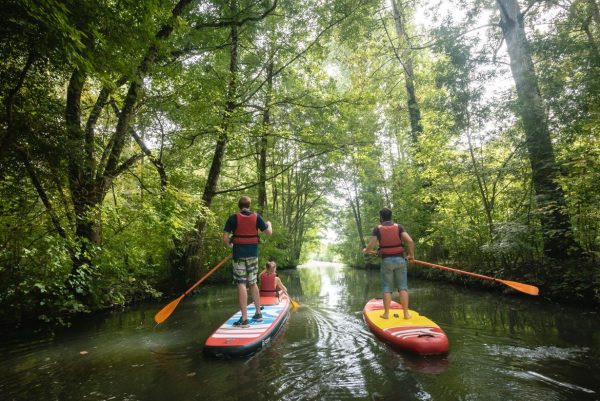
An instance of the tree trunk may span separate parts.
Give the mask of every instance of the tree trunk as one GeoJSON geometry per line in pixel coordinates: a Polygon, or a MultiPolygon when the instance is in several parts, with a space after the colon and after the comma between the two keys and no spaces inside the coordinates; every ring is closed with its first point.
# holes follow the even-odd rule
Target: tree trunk
{"type": "Polygon", "coordinates": [[[272,94],[273,82],[273,63],[272,59],[267,67],[267,79],[264,110],[263,115],[263,127],[259,145],[258,182],[258,211],[262,213],[267,210],[267,199],[266,182],[267,174],[266,170],[267,162],[267,154],[268,138],[271,127],[271,114],[270,106],[272,94]]]}
{"type": "Polygon", "coordinates": [[[598,27],[600,30],[600,8],[596,0],[588,0],[588,4],[590,8],[592,17],[595,23],[598,27]]]}
{"type": "Polygon", "coordinates": [[[118,113],[118,123],[98,164],[94,156],[95,140],[94,128],[110,92],[106,88],[101,91],[97,101],[90,114],[84,130],[81,119],[81,98],[86,75],[79,67],[72,73],[67,90],[66,113],[66,127],[70,148],[68,164],[68,176],[75,217],[75,235],[80,247],[73,262],[71,274],[75,275],[80,268],[85,265],[91,266],[92,248],[101,244],[99,209],[114,179],[139,159],[140,155],[133,156],[124,162],[120,162],[121,155],[130,131],[130,123],[134,114],[135,107],[139,99],[143,79],[157,59],[159,52],[159,42],[168,38],[173,31],[177,20],[191,0],[180,0],[172,10],[172,18],[155,34],[155,41],[149,47],[144,57],[138,66],[134,77],[130,83],[123,107],[118,113]]]}
{"type": "Polygon", "coordinates": [[[393,10],[396,32],[401,44],[405,50],[401,56],[397,54],[403,67],[407,97],[407,105],[409,114],[411,129],[411,135],[414,143],[417,144],[419,136],[422,132],[420,109],[416,96],[414,81],[414,77],[413,60],[411,55],[410,42],[408,34],[405,28],[405,20],[403,15],[395,0],[390,0],[393,10]]]}
{"type": "MultiPolygon", "coordinates": [[[[228,132],[230,128],[231,117],[237,106],[235,101],[237,89],[238,57],[238,26],[234,22],[231,26],[231,42],[229,76],[229,81],[227,89],[227,98],[224,112],[221,124],[219,130],[219,135],[203,194],[203,205],[207,208],[211,207],[215,194],[222,167],[225,152],[228,141],[228,132]]],[[[197,280],[201,276],[203,261],[202,248],[204,237],[204,231],[206,224],[206,218],[200,217],[196,223],[195,230],[189,237],[185,246],[183,257],[187,276],[193,281],[197,280]]],[[[233,16],[237,15],[237,5],[235,0],[231,0],[231,10],[233,16]]]]}
{"type": "Polygon", "coordinates": [[[366,248],[366,244],[364,238],[364,234],[362,228],[362,221],[359,209],[360,207],[358,198],[356,198],[356,205],[354,202],[350,197],[350,200],[349,200],[352,210],[355,221],[357,232],[361,246],[361,250],[362,249],[366,248]]]}
{"type": "Polygon", "coordinates": [[[532,170],[532,179],[535,191],[538,210],[542,227],[544,252],[546,256],[554,258],[564,258],[578,252],[579,248],[573,238],[571,224],[566,211],[566,201],[562,190],[556,183],[558,172],[555,160],[547,120],[529,47],[524,28],[523,17],[516,0],[497,0],[501,16],[501,26],[508,50],[512,74],[515,82],[518,100],[517,107],[524,128],[528,153],[532,170]]]}
{"type": "MultiPolygon", "coordinates": [[[[358,185],[356,177],[359,174],[356,170],[352,175],[352,189],[355,194],[351,194],[349,189],[347,194],[353,214],[361,247],[363,250],[366,246],[364,236],[362,218],[360,203],[360,197],[358,191],[358,185]]],[[[352,157],[353,164],[356,158],[352,157]]]]}
{"type": "Polygon", "coordinates": [[[81,99],[83,87],[86,79],[85,73],[79,69],[75,69],[71,76],[67,90],[66,109],[65,119],[69,143],[68,177],[75,218],[75,236],[80,250],[75,254],[71,271],[72,276],[84,265],[91,266],[92,247],[100,244],[99,230],[94,209],[97,205],[97,197],[96,188],[91,178],[86,151],[82,152],[82,149],[88,150],[88,146],[85,142],[85,135],[81,123],[81,99]]]}
{"type": "Polygon", "coordinates": [[[479,165],[476,159],[471,139],[470,130],[470,125],[467,129],[467,138],[472,169],[475,176],[486,218],[487,222],[490,239],[494,238],[493,202],[489,199],[494,197],[489,195],[487,183],[479,165]]]}
{"type": "MultiPolygon", "coordinates": [[[[16,130],[13,123],[13,117],[14,109],[13,111],[14,102],[19,92],[23,86],[25,79],[35,60],[35,57],[33,51],[30,52],[23,68],[20,73],[15,86],[9,91],[5,101],[5,119],[6,129],[4,134],[0,140],[0,169],[2,169],[1,161],[4,155],[11,147],[16,135],[16,130]]],[[[2,177],[2,173],[0,170],[0,177],[2,177]]]]}

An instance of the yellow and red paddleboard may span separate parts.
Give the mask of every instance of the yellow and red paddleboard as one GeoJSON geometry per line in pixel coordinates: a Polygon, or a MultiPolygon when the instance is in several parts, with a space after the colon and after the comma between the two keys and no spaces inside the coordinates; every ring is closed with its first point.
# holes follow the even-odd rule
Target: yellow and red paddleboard
{"type": "Polygon", "coordinates": [[[383,299],[373,298],[365,306],[363,310],[363,316],[371,331],[384,341],[401,350],[423,355],[428,355],[443,354],[448,352],[449,342],[445,332],[435,323],[426,317],[421,315],[417,311],[410,310],[411,319],[404,319],[401,305],[392,301],[388,320],[380,317],[384,312],[383,299]]]}

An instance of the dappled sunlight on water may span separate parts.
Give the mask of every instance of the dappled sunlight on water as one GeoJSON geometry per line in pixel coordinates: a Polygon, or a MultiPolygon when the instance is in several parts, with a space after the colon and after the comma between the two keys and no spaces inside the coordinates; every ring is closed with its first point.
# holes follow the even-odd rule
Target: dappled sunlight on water
{"type": "Polygon", "coordinates": [[[170,300],[144,304],[108,315],[87,317],[53,336],[22,333],[5,340],[1,347],[3,358],[0,373],[0,393],[9,400],[53,399],[68,400],[227,400],[449,400],[600,400],[600,323],[594,311],[556,306],[536,299],[473,290],[432,282],[410,280],[411,307],[440,324],[450,338],[450,354],[438,357],[422,357],[396,352],[378,340],[368,329],[362,318],[362,308],[370,298],[380,296],[378,271],[352,270],[343,265],[315,262],[279,274],[291,295],[300,305],[275,339],[266,349],[248,358],[236,359],[217,359],[205,357],[201,351],[205,340],[237,307],[235,286],[202,286],[196,295],[186,298],[166,322],[158,326],[153,323],[153,314],[170,300]]]}

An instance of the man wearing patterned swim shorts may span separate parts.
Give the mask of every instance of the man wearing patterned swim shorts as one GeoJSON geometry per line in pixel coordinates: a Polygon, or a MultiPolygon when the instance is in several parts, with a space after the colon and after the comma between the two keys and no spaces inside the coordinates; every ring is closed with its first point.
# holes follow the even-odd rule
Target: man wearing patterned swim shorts
{"type": "Polygon", "coordinates": [[[233,326],[248,327],[247,307],[248,297],[247,289],[249,288],[256,308],[256,312],[252,319],[256,321],[262,321],[262,315],[260,311],[260,303],[259,290],[257,284],[259,231],[267,235],[272,235],[272,227],[269,221],[265,222],[260,214],[250,211],[251,199],[247,196],[242,196],[239,200],[238,204],[240,211],[230,216],[225,225],[223,238],[225,245],[233,249],[233,280],[238,289],[238,295],[242,316],[233,326]]]}

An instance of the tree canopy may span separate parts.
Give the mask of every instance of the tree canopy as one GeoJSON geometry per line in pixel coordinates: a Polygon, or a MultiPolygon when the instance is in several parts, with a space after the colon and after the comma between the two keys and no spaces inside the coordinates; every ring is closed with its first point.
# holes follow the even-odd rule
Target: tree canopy
{"type": "Polygon", "coordinates": [[[24,316],[50,320],[187,287],[227,254],[221,240],[224,220],[236,210],[239,196],[250,195],[255,209],[273,223],[274,234],[261,244],[261,260],[274,257],[281,266],[293,267],[317,253],[361,268],[375,263],[360,252],[378,221],[378,210],[386,205],[414,239],[420,259],[457,265],[475,272],[532,282],[557,299],[600,301],[600,50],[600,7],[598,0],[536,1],[415,0],[303,1],[278,0],[142,1],[57,1],[1,0],[3,26],[0,30],[0,96],[2,103],[0,134],[0,310],[7,321],[24,316]]]}

